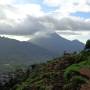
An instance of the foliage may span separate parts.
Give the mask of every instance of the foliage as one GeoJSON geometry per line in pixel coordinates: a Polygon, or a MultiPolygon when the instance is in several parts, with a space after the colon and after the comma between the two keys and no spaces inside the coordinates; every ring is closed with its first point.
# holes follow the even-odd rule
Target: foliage
{"type": "Polygon", "coordinates": [[[85,47],[86,49],[90,49],[90,40],[87,40],[85,47]]]}
{"type": "Polygon", "coordinates": [[[80,86],[85,83],[86,83],[87,79],[81,76],[76,76],[72,78],[71,81],[70,81],[66,84],[64,86],[64,90],[80,90],[80,86]]]}
{"type": "Polygon", "coordinates": [[[89,58],[85,60],[80,62],[81,63],[73,64],[67,68],[65,69],[64,76],[66,80],[68,76],[68,75],[72,73],[73,72],[78,72],[80,69],[85,67],[86,68],[90,68],[90,57],[87,57],[89,58]]]}

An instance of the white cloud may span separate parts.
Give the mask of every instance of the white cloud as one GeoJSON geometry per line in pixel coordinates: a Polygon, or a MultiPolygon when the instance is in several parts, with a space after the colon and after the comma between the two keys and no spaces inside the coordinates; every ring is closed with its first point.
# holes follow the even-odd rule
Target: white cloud
{"type": "Polygon", "coordinates": [[[14,20],[16,22],[22,21],[24,19],[28,16],[39,17],[44,15],[44,13],[41,9],[40,5],[34,4],[25,4],[23,5],[14,5],[10,8],[8,7],[4,10],[2,11],[5,11],[6,18],[11,19],[9,20],[14,20]],[[11,8],[12,8],[12,9],[11,10],[11,8]]]}
{"type": "Polygon", "coordinates": [[[0,35],[2,37],[10,38],[11,39],[15,39],[21,41],[26,41],[30,40],[30,36],[23,36],[11,35],[7,35],[3,34],[5,35],[0,35]]]}
{"type": "Polygon", "coordinates": [[[19,3],[15,4],[14,5],[15,0],[0,0],[0,24],[2,22],[7,23],[11,25],[13,24],[14,25],[20,22],[26,18],[27,16],[40,17],[45,15],[44,11],[43,11],[41,6],[38,4],[33,4],[35,3],[31,4],[33,3],[23,4],[17,4],[19,3]]]}
{"type": "Polygon", "coordinates": [[[42,17],[46,15],[50,15],[50,17],[56,17],[57,19],[65,17],[69,17],[70,15],[70,13],[74,13],[79,11],[84,12],[90,12],[90,4],[89,6],[90,0],[45,0],[43,1],[45,5],[46,3],[47,5],[56,7],[57,5],[57,9],[52,11],[53,12],[48,13],[50,12],[45,12],[43,11],[43,7],[41,7],[41,5],[35,3],[21,4],[17,4],[19,3],[14,4],[15,0],[0,0],[0,13],[1,11],[0,17],[0,21],[2,18],[2,22],[7,23],[11,24],[10,25],[19,23],[20,22],[26,18],[27,16],[42,17]]]}
{"type": "Polygon", "coordinates": [[[44,33],[43,32],[45,33],[47,32],[51,33],[57,31],[63,31],[67,32],[67,30],[73,31],[69,33],[73,33],[72,34],[76,32],[74,31],[83,31],[81,32],[86,31],[90,31],[90,20],[86,20],[78,18],[74,18],[68,17],[69,18],[56,19],[52,17],[47,17],[49,16],[45,17],[47,16],[41,17],[35,17],[29,16],[22,21],[14,26],[11,26],[7,23],[3,23],[1,24],[0,22],[0,34],[4,34],[19,35],[34,35],[36,33],[40,32],[44,33]]]}
{"type": "Polygon", "coordinates": [[[72,35],[71,33],[70,35],[68,31],[64,32],[69,34],[64,34],[63,32],[63,34],[60,32],[58,32],[58,34],[67,39],[71,40],[75,40],[75,39],[79,40],[84,43],[86,43],[87,39],[90,39],[90,31],[76,31],[77,34],[72,35]]]}
{"type": "Polygon", "coordinates": [[[83,12],[90,12],[90,0],[44,0],[44,4],[45,4],[52,7],[57,7],[57,8],[54,12],[58,14],[63,16],[67,16],[71,14],[69,13],[83,12]]]}
{"type": "Polygon", "coordinates": [[[90,0],[44,0],[44,3],[50,6],[55,6],[53,7],[60,6],[64,6],[68,4],[81,5],[85,5],[85,4],[90,2],[90,0]]]}
{"type": "Polygon", "coordinates": [[[44,0],[44,2],[42,3],[49,5],[50,6],[54,6],[55,7],[60,5],[60,0],[44,0]]]}
{"type": "MultiPolygon", "coordinates": [[[[17,38],[16,35],[35,35],[37,36],[38,32],[39,33],[53,32],[58,30],[61,31],[65,31],[61,33],[68,36],[66,37],[73,38],[75,38],[77,35],[77,38],[81,38],[80,37],[81,36],[82,39],[86,37],[90,37],[89,36],[88,34],[87,36],[86,29],[89,33],[90,29],[90,19],[84,19],[80,17],[71,16],[70,14],[72,13],[81,12],[90,12],[90,0],[42,0],[44,4],[45,4],[44,6],[40,5],[41,4],[31,3],[24,3],[26,4],[18,3],[13,3],[17,0],[0,0],[0,34],[10,34],[8,37],[11,37],[10,35],[14,35],[16,36],[12,36],[15,38],[17,38]],[[45,6],[46,5],[48,5],[49,6],[46,12],[44,12],[43,8],[45,8],[45,6]],[[54,7],[57,9],[51,9],[53,10],[49,12],[48,9],[49,8],[50,6],[50,8],[54,7]],[[77,31],[80,31],[84,34],[79,33],[77,33],[77,31]],[[67,30],[70,30],[68,33],[67,30]],[[80,34],[80,36],[79,35],[77,34],[80,34]],[[69,36],[70,34],[70,37],[69,36]]],[[[24,37],[19,37],[20,39],[24,37]]]]}
{"type": "Polygon", "coordinates": [[[12,3],[14,1],[12,0],[0,0],[0,5],[7,5],[12,3]]]}
{"type": "Polygon", "coordinates": [[[23,15],[21,16],[25,15],[29,15],[37,17],[42,16],[44,15],[44,11],[43,13],[41,6],[37,4],[25,4],[21,5],[16,5],[15,7],[17,8],[18,12],[20,15],[20,16],[23,15]]]}

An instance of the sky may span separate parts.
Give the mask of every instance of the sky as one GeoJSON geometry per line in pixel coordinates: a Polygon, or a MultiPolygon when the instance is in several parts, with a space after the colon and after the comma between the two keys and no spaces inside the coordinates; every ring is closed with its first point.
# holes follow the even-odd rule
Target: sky
{"type": "Polygon", "coordinates": [[[35,38],[37,38],[37,36],[41,36],[45,34],[46,36],[46,33],[49,34],[56,32],[57,33],[63,37],[68,39],[71,40],[77,39],[85,43],[87,39],[90,39],[90,4],[90,0],[0,0],[0,34],[1,36],[5,36],[7,37],[16,39],[22,41],[26,41],[34,37],[35,38]]]}

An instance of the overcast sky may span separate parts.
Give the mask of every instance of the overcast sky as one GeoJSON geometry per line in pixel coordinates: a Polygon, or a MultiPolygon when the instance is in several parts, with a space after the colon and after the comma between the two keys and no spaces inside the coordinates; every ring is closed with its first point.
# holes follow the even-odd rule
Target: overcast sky
{"type": "Polygon", "coordinates": [[[23,40],[28,40],[33,37],[37,37],[38,35],[42,35],[43,32],[43,34],[56,32],[62,36],[66,38],[71,40],[76,39],[80,40],[80,41],[84,42],[88,39],[90,39],[90,0],[0,0],[0,35],[5,36],[12,38],[18,39],[22,41],[23,40]]]}

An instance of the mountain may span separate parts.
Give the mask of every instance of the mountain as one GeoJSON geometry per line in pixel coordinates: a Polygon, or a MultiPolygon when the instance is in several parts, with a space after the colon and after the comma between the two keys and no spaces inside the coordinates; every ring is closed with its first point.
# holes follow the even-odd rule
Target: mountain
{"type": "Polygon", "coordinates": [[[77,51],[77,52],[83,49],[84,48],[84,44],[78,41],[79,40],[70,41],[60,36],[56,33],[52,33],[50,34],[45,37],[45,36],[34,38],[32,38],[29,42],[33,43],[41,47],[50,50],[48,51],[52,51],[55,55],[62,55],[64,51],[71,52],[77,51]]]}
{"type": "Polygon", "coordinates": [[[18,65],[38,63],[44,62],[58,56],[61,56],[65,50],[68,52],[78,51],[82,50],[84,45],[80,42],[78,40],[70,41],[66,39],[62,38],[62,37],[55,33],[51,33],[53,34],[47,35],[45,38],[44,36],[42,37],[34,38],[31,40],[27,42],[21,42],[16,40],[3,37],[0,37],[0,69],[1,67],[0,72],[3,67],[3,69],[6,68],[6,69],[10,67],[11,68],[13,68],[9,65],[18,65]]]}
{"type": "Polygon", "coordinates": [[[27,42],[21,42],[16,40],[3,37],[0,37],[0,64],[7,64],[5,65],[10,64],[28,64],[32,63],[41,62],[43,61],[44,63],[43,59],[44,60],[50,59],[53,55],[53,53],[46,49],[40,47],[31,43],[27,42]]]}

